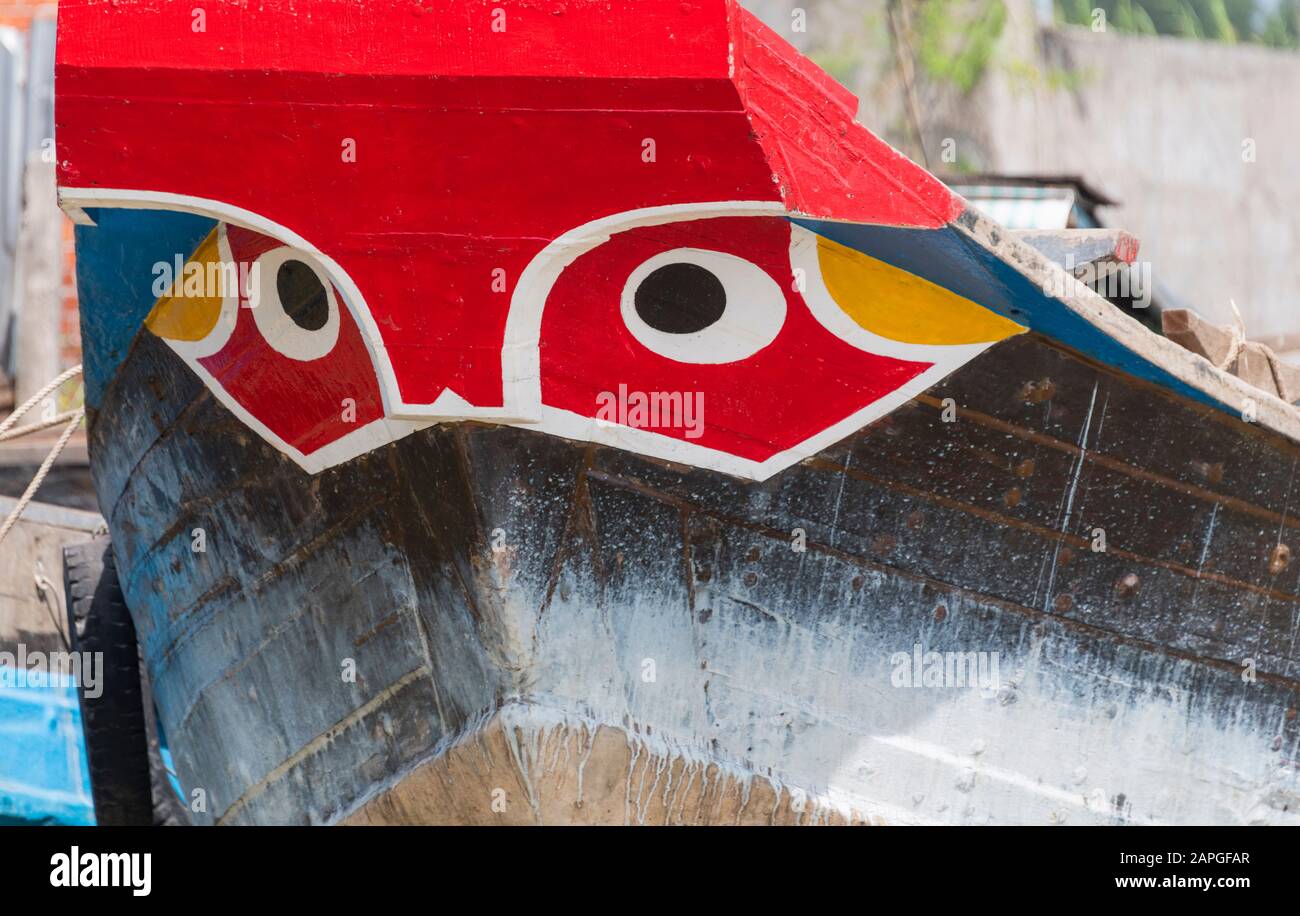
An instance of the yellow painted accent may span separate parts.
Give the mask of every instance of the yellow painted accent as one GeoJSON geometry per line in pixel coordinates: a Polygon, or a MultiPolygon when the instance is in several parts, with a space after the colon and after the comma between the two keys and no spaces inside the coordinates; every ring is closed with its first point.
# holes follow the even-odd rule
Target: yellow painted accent
{"type": "Polygon", "coordinates": [[[204,339],[214,328],[220,316],[223,304],[224,282],[216,227],[199,245],[187,261],[181,276],[174,279],[173,285],[157,302],[145,320],[146,326],[159,337],[175,340],[196,341],[204,339]],[[203,295],[185,295],[185,274],[191,264],[199,264],[204,270],[203,295]],[[217,269],[209,271],[209,265],[215,265],[217,269]],[[208,283],[210,277],[216,280],[215,284],[208,283]]]}
{"type": "Polygon", "coordinates": [[[839,307],[864,329],[879,336],[910,344],[955,345],[998,341],[1022,332],[1025,328],[963,297],[913,274],[823,237],[818,237],[818,258],[824,284],[839,307]]]}

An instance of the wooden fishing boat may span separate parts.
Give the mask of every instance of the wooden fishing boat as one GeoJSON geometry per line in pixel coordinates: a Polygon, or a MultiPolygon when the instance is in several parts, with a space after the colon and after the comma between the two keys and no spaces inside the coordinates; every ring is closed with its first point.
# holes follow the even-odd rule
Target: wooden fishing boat
{"type": "MultiPolygon", "coordinates": [[[[184,792],[198,823],[1296,823],[1299,564],[1290,557],[1300,520],[1291,510],[1300,428],[1296,409],[1142,327],[1019,236],[997,226],[858,123],[857,100],[731,0],[648,2],[214,0],[199,10],[154,0],[65,0],[60,6],[56,112],[61,205],[75,219],[92,465],[98,496],[184,792]]],[[[1133,244],[1118,235],[1093,256],[1132,262],[1133,244]]]]}

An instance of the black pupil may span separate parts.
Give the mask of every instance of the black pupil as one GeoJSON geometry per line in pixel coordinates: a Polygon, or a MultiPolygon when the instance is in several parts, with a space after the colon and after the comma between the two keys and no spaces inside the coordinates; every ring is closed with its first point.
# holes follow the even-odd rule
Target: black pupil
{"type": "Polygon", "coordinates": [[[664,333],[679,334],[693,333],[707,328],[721,318],[726,308],[726,294],[723,285],[711,271],[692,263],[672,263],[655,269],[643,279],[636,290],[634,300],[636,312],[647,325],[664,333]]]}
{"type": "Polygon", "coordinates": [[[329,317],[329,305],[326,291],[314,270],[302,261],[288,260],[279,266],[276,281],[279,298],[285,313],[301,328],[308,331],[318,330],[325,326],[329,317]]]}

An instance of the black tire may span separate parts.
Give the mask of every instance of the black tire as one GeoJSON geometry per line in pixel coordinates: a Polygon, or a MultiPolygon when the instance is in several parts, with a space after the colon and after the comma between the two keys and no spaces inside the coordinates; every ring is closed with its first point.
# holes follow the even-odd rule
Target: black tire
{"type": "Polygon", "coordinates": [[[158,826],[188,826],[192,823],[187,809],[174,790],[161,753],[160,735],[150,678],[141,653],[139,667],[141,674],[141,694],[144,707],[146,732],[148,748],[153,825],[158,826]]]}
{"type": "Polygon", "coordinates": [[[151,690],[141,660],[135,629],[119,585],[109,538],[101,535],[88,542],[64,547],[64,582],[71,648],[80,653],[102,653],[103,662],[99,696],[87,698],[82,684],[78,688],[97,823],[106,826],[176,824],[188,823],[185,809],[172,791],[161,758],[151,690]]]}

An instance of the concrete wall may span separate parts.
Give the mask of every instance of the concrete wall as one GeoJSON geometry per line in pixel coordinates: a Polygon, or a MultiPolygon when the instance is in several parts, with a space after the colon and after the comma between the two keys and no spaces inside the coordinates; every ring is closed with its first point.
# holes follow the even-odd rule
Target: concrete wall
{"type": "Polygon", "coordinates": [[[1157,275],[1191,305],[1218,322],[1230,321],[1229,298],[1239,306],[1251,337],[1300,331],[1300,179],[1295,156],[1300,146],[1300,55],[1250,46],[1232,46],[1167,38],[1125,37],[1071,28],[1043,34],[1039,54],[1079,80],[1071,89],[1017,86],[1001,74],[988,92],[989,160],[1005,172],[1077,172],[1092,178],[1123,202],[1109,218],[1138,235],[1157,275]],[[1254,161],[1248,161],[1246,144],[1254,142],[1254,161]]]}

